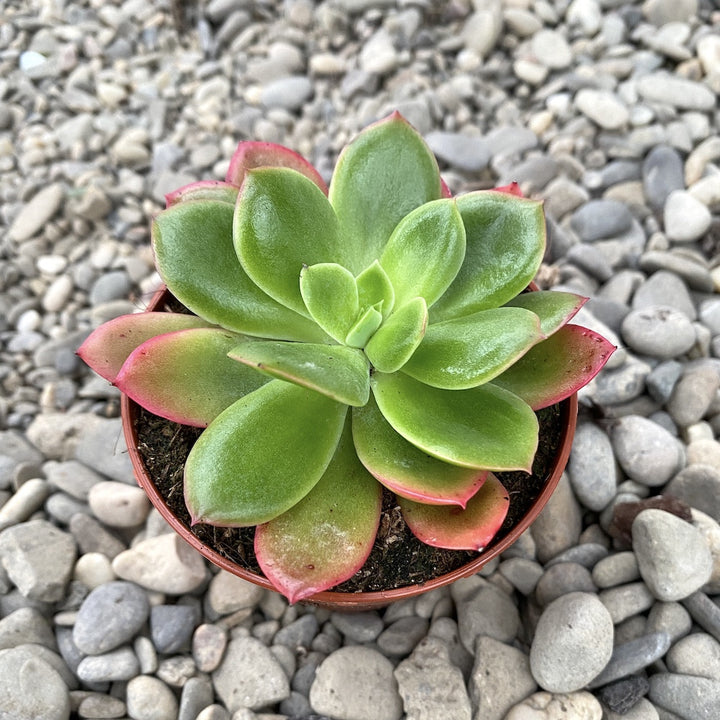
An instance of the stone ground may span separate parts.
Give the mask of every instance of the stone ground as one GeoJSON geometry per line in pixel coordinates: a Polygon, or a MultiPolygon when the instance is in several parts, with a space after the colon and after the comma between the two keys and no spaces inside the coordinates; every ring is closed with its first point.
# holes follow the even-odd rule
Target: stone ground
{"type": "Polygon", "coordinates": [[[713,720],[720,716],[720,202],[720,7],[715,0],[447,0],[285,0],[210,0],[205,4],[128,1],[5,0],[0,6],[0,677],[0,716],[18,719],[111,718],[205,720],[532,720],[713,720]],[[528,195],[546,200],[550,242],[541,282],[591,296],[579,320],[613,338],[620,347],[603,373],[581,393],[582,414],[567,474],[540,519],[513,548],[476,577],[381,612],[348,615],[293,605],[210,568],[178,542],[135,486],[120,439],[117,393],[80,364],[73,352],[92,327],[116,315],[141,309],[158,284],[148,246],[149,220],[162,206],[164,192],[198,178],[223,178],[230,153],[241,138],[276,141],[297,149],[329,177],[338,151],[361,127],[397,108],[426,136],[455,192],[517,181],[528,195]],[[661,495],[677,498],[648,509],[648,499],[661,495]]]}

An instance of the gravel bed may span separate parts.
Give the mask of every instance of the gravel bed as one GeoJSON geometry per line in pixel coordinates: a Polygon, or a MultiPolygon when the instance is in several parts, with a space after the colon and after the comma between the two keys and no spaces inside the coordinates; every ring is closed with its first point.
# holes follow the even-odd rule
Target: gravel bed
{"type": "Polygon", "coordinates": [[[144,720],[714,720],[720,711],[720,137],[720,8],[716,0],[324,0],[211,0],[203,2],[9,0],[0,11],[0,711],[13,719],[124,718],[144,720]],[[475,577],[381,611],[347,615],[296,605],[216,570],[180,543],[136,487],[121,440],[118,392],[84,368],[73,352],[92,328],[113,316],[142,309],[158,284],[148,244],[150,219],[162,206],[164,192],[199,178],[223,178],[230,153],[241,138],[284,143],[309,158],[327,178],[339,150],[360,128],[397,108],[428,138],[450,187],[457,192],[518,181],[528,195],[546,200],[550,244],[539,282],[590,296],[578,320],[613,339],[619,348],[604,371],[581,394],[581,415],[568,471],[539,521],[509,550],[475,577]]]}

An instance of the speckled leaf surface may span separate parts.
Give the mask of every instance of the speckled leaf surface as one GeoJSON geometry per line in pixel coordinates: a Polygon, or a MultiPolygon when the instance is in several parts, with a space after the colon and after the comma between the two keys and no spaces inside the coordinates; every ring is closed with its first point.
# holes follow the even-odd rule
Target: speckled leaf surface
{"type": "Polygon", "coordinates": [[[380,411],[372,396],[367,405],[352,410],[352,429],[356,451],[361,461],[377,480],[390,490],[400,496],[423,503],[464,506],[483,484],[488,471],[452,465],[429,455],[410,443],[392,428],[380,411]]]}
{"type": "Polygon", "coordinates": [[[230,406],[204,431],[191,450],[185,465],[185,500],[193,521],[225,526],[251,526],[266,522],[285,512],[307,495],[321,478],[334,454],[344,426],[347,407],[313,391],[278,380],[273,380],[230,406]]]}
{"type": "Polygon", "coordinates": [[[514,365],[493,380],[492,384],[506,389],[521,397],[535,410],[551,405],[568,397],[586,384],[599,372],[616,348],[602,336],[582,326],[568,324],[535,346],[514,365]]]}
{"type": "Polygon", "coordinates": [[[261,569],[276,587],[293,603],[340,583],[351,577],[365,562],[372,548],[379,523],[382,500],[381,487],[358,460],[354,451],[348,423],[334,456],[327,469],[319,481],[299,503],[275,519],[256,528],[255,550],[261,569]]]}
{"type": "Polygon", "coordinates": [[[393,374],[375,373],[371,379],[371,388],[382,413],[395,430],[420,449],[444,461],[463,466],[494,470],[529,470],[537,447],[538,437],[538,421],[530,407],[518,397],[498,387],[486,384],[467,390],[457,391],[432,388],[400,372],[393,374]]]}
{"type": "Polygon", "coordinates": [[[434,387],[458,390],[475,387],[495,377],[512,364],[542,338],[539,319],[535,314],[522,308],[509,308],[505,307],[482,311],[456,319],[429,325],[424,338],[415,352],[403,367],[404,372],[425,383],[434,387]]]}
{"type": "Polygon", "coordinates": [[[413,210],[429,201],[439,199],[442,193],[439,171],[435,158],[420,136],[399,114],[395,114],[365,129],[340,155],[330,184],[329,197],[339,219],[342,239],[353,249],[352,261],[345,266],[357,275],[379,257],[392,232],[401,220],[413,210]]]}
{"type": "Polygon", "coordinates": [[[504,521],[509,508],[509,495],[498,479],[490,472],[486,480],[480,489],[470,500],[465,508],[422,504],[402,498],[398,501],[408,527],[421,541],[429,545],[449,549],[482,551],[497,533],[504,521]]]}
{"type": "Polygon", "coordinates": [[[207,327],[208,323],[197,316],[179,313],[147,312],[120,316],[105,323],[93,331],[77,350],[77,355],[97,373],[114,384],[118,372],[132,351],[147,340],[158,335],[185,329],[207,327]]]}
{"type": "Polygon", "coordinates": [[[264,337],[321,342],[326,336],[315,323],[276,302],[255,285],[240,266],[233,246],[232,229],[234,208],[227,203],[215,201],[189,201],[176,204],[162,212],[155,219],[152,226],[152,239],[158,271],[171,292],[189,309],[210,322],[234,331],[264,337]]]}
{"type": "Polygon", "coordinates": [[[227,357],[228,351],[238,343],[241,337],[222,329],[198,328],[159,335],[146,341],[132,352],[117,375],[116,384],[121,391],[153,413],[179,423],[204,427],[240,397],[252,392],[267,382],[267,378],[253,369],[240,365],[227,357]]]}
{"type": "Polygon", "coordinates": [[[263,291],[286,307],[308,317],[308,312],[300,292],[299,279],[303,267],[321,263],[337,263],[346,266],[342,259],[350,252],[341,244],[337,219],[326,197],[318,187],[304,175],[288,168],[258,168],[247,173],[238,198],[233,225],[234,246],[244,270],[263,291]]]}
{"type": "Polygon", "coordinates": [[[402,305],[419,296],[424,298],[430,307],[451,284],[462,264],[465,254],[465,231],[461,217],[454,200],[443,199],[425,204],[402,219],[391,235],[380,258],[380,263],[390,279],[394,289],[397,304],[402,305]]]}
{"type": "Polygon", "coordinates": [[[360,350],[344,346],[306,343],[294,343],[256,340],[246,340],[233,347],[228,354],[231,358],[275,377],[321,393],[337,401],[353,406],[361,405],[367,402],[369,395],[369,362],[360,350]]]}
{"type": "Polygon", "coordinates": [[[505,192],[479,191],[460,196],[456,200],[466,230],[466,251],[464,261],[452,285],[431,309],[430,315],[432,323],[458,317],[481,310],[501,306],[523,290],[535,276],[544,254],[546,237],[543,210],[540,202],[519,198],[505,192]]]}

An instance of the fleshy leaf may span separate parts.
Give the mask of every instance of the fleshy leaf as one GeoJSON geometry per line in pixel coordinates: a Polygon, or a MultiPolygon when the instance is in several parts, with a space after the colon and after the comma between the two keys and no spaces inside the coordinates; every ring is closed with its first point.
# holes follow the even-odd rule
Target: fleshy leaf
{"type": "Polygon", "coordinates": [[[360,307],[370,307],[382,302],[382,315],[386,319],[393,309],[395,302],[394,290],[389,278],[377,259],[361,273],[356,278],[360,307]]]}
{"type": "Polygon", "coordinates": [[[471,498],[465,509],[449,506],[426,505],[402,498],[398,499],[406,523],[415,536],[425,544],[446,549],[482,551],[499,531],[506,517],[509,507],[509,496],[502,483],[490,472],[481,489],[471,498]]]}
{"type": "Polygon", "coordinates": [[[430,314],[432,323],[503,305],[525,288],[535,276],[544,254],[546,233],[542,206],[540,202],[520,198],[504,192],[478,191],[458,197],[456,201],[466,229],[466,252],[464,262],[451,286],[432,308],[430,314]]]}
{"type": "Polygon", "coordinates": [[[366,404],[369,396],[369,364],[363,353],[357,349],[336,345],[247,340],[233,347],[229,352],[229,357],[272,376],[319,392],[339,402],[352,406],[366,404]]]}
{"type": "Polygon", "coordinates": [[[262,571],[274,585],[293,603],[347,580],[364,564],[372,548],[378,527],[382,502],[381,487],[357,459],[347,425],[334,456],[320,480],[300,502],[280,516],[257,528],[255,536],[255,552],[262,571]]]}
{"type": "Polygon", "coordinates": [[[113,384],[118,373],[132,351],[147,340],[161,334],[192,328],[207,327],[208,323],[197,316],[187,314],[158,312],[146,312],[119,316],[105,323],[93,331],[77,350],[78,356],[98,374],[113,384]]]}
{"type": "Polygon", "coordinates": [[[460,390],[477,386],[500,374],[542,338],[539,319],[535,314],[523,308],[512,308],[504,307],[479,312],[459,318],[429,325],[424,338],[413,355],[403,367],[404,372],[422,382],[435,387],[456,390],[460,390]]]}
{"type": "Polygon", "coordinates": [[[339,158],[331,180],[329,196],[340,223],[342,238],[352,249],[354,259],[350,264],[342,263],[356,275],[379,257],[392,232],[400,221],[413,210],[427,202],[441,198],[441,186],[438,166],[434,156],[420,135],[396,112],[389,117],[366,128],[345,148],[339,158]]]}
{"type": "Polygon", "coordinates": [[[461,391],[444,390],[428,386],[402,373],[391,374],[375,373],[371,379],[371,387],[381,412],[395,430],[417,447],[442,460],[462,466],[493,470],[530,470],[538,443],[538,421],[530,407],[517,396],[498,387],[488,384],[461,391]]]}
{"type": "Polygon", "coordinates": [[[187,459],[185,467],[185,500],[194,524],[199,522],[223,526],[252,526],[271,520],[289,509],[303,498],[321,478],[333,456],[343,430],[347,407],[313,391],[282,381],[274,380],[237,401],[216,418],[197,440],[187,459]]]}
{"type": "Polygon", "coordinates": [[[285,306],[303,315],[309,315],[300,292],[299,279],[303,266],[338,262],[345,267],[339,238],[337,218],[327,199],[320,189],[304,175],[288,168],[259,168],[248,172],[240,192],[234,218],[233,233],[236,252],[245,271],[263,291],[285,306]]]}
{"type": "Polygon", "coordinates": [[[421,296],[413,299],[397,309],[380,327],[365,346],[365,352],[368,358],[375,368],[381,372],[388,373],[395,372],[405,365],[421,343],[426,331],[428,314],[426,302],[421,296]]]}
{"type": "Polygon", "coordinates": [[[348,332],[356,320],[360,309],[357,284],[353,275],[343,267],[334,263],[321,263],[302,269],[300,276],[300,289],[303,300],[310,315],[329,335],[339,342],[344,342],[348,332]]]}
{"type": "Polygon", "coordinates": [[[464,507],[469,499],[479,490],[488,472],[482,470],[451,465],[425,453],[396,432],[382,415],[372,396],[367,405],[352,410],[353,437],[357,454],[360,460],[379,482],[397,495],[420,502],[432,504],[451,504],[464,507]]]}
{"type": "Polygon", "coordinates": [[[166,203],[166,207],[192,200],[213,200],[227,203],[234,206],[239,192],[239,187],[226,182],[205,180],[191,183],[165,195],[166,203]]]}
{"type": "Polygon", "coordinates": [[[238,343],[240,337],[225,330],[210,328],[186,329],[157,336],[145,342],[132,352],[117,375],[116,382],[119,389],[152,413],[182,424],[204,427],[239,398],[259,388],[269,380],[255,370],[234,362],[226,356],[228,351],[238,343]]]}
{"type": "Polygon", "coordinates": [[[443,199],[424,204],[402,219],[391,235],[379,261],[389,277],[395,292],[396,304],[401,305],[418,296],[424,297],[430,307],[448,288],[462,265],[465,252],[465,230],[454,200],[443,199]]]}
{"type": "Polygon", "coordinates": [[[540,318],[540,328],[543,335],[547,337],[551,335],[570,320],[586,302],[588,298],[572,293],[551,290],[521,293],[509,301],[505,306],[520,307],[530,310],[540,318]]]}
{"type": "Polygon", "coordinates": [[[379,302],[377,306],[367,308],[348,333],[344,343],[355,348],[363,348],[380,326],[382,322],[381,305],[379,302]]]}
{"type": "Polygon", "coordinates": [[[158,214],[152,225],[152,239],[158,271],[171,292],[188,308],[211,323],[218,324],[233,331],[262,337],[317,342],[325,341],[327,337],[314,322],[288,309],[268,296],[254,284],[241,267],[234,250],[232,236],[233,206],[220,201],[188,201],[176,204],[158,214]]]}
{"type": "Polygon", "coordinates": [[[327,185],[314,167],[300,155],[286,147],[274,143],[253,141],[241,141],[231,159],[225,181],[241,187],[247,171],[260,167],[284,167],[298,171],[310,179],[327,195],[327,185]]]}
{"type": "Polygon", "coordinates": [[[504,193],[512,195],[519,197],[524,197],[519,185],[517,182],[512,182],[509,184],[504,186],[500,186],[492,188],[493,191],[498,192],[504,193]]]}
{"type": "Polygon", "coordinates": [[[586,384],[600,371],[616,348],[602,336],[582,326],[567,324],[552,335],[535,346],[516,363],[492,381],[493,385],[507,389],[522,398],[535,410],[554,404],[570,396],[586,384]]]}

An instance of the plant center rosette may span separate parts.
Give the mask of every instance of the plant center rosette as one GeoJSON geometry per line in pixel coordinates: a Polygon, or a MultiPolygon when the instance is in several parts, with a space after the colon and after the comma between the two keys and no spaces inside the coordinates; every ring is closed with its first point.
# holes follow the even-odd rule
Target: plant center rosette
{"type": "Polygon", "coordinates": [[[482,550],[502,526],[510,499],[493,471],[530,470],[539,440],[536,411],[571,396],[600,370],[614,348],[592,330],[568,323],[586,299],[568,292],[524,292],[539,268],[545,247],[545,222],[541,203],[520,197],[514,186],[450,197],[431,151],[413,128],[396,113],[364,130],[340,155],[329,189],[315,169],[297,154],[277,144],[242,142],[233,156],[225,182],[198,182],[171,193],[151,229],[158,272],[170,291],[195,315],[153,312],[118,317],[94,331],[78,352],[93,369],[146,409],[172,421],[205,428],[190,452],[184,470],[185,499],[193,522],[235,527],[256,526],[255,551],[260,567],[273,585],[293,603],[348,579],[365,563],[378,530],[383,486],[395,494],[408,527],[423,542],[440,548],[482,550]]]}

